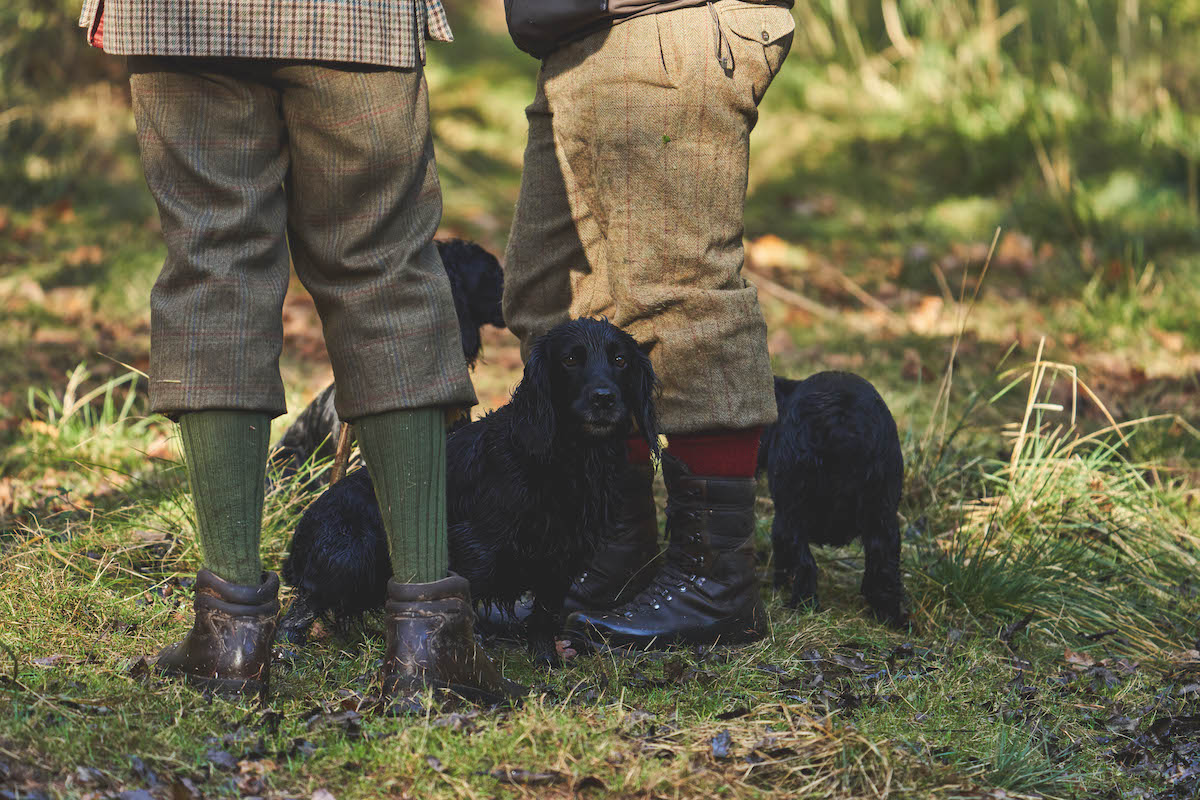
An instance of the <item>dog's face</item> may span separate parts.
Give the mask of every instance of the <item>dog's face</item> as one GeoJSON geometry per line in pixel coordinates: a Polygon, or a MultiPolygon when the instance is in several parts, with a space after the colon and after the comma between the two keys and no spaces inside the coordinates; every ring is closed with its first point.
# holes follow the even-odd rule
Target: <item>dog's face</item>
{"type": "Polygon", "coordinates": [[[565,435],[575,439],[600,440],[627,436],[636,428],[653,450],[657,451],[657,424],[652,404],[657,384],[650,361],[631,336],[605,320],[579,319],[556,326],[536,342],[531,352],[522,382],[514,394],[514,404],[530,411],[522,425],[525,435],[529,436],[531,453],[547,447],[555,437],[565,435]]]}

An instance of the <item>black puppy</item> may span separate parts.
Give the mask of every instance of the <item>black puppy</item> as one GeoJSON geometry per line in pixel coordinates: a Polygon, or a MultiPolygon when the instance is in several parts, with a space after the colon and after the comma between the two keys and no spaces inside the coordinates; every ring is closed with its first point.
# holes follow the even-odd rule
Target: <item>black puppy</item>
{"type": "MultiPolygon", "coordinates": [[[[618,498],[617,477],[627,465],[626,440],[635,430],[657,452],[657,426],[653,403],[657,383],[650,362],[632,337],[604,320],[579,319],[555,327],[536,341],[510,403],[451,433],[447,442],[447,488],[450,570],[469,579],[473,601],[512,613],[517,600],[528,591],[534,595],[533,612],[524,624],[531,649],[546,661],[554,661],[554,637],[566,592],[609,527],[618,498]]],[[[297,598],[281,624],[281,635],[300,642],[314,619],[327,611],[342,619],[382,605],[391,570],[385,532],[369,475],[360,469],[330,488],[307,509],[297,528],[282,571],[285,581],[297,589],[297,598]]]]}
{"type": "MultiPolygon", "coordinates": [[[[465,360],[470,367],[474,366],[482,347],[480,330],[486,323],[501,329],[505,327],[501,307],[503,288],[503,272],[495,257],[477,244],[457,239],[435,241],[450,282],[465,360]]],[[[331,384],[310,403],[272,447],[270,480],[274,482],[291,476],[314,457],[331,458],[342,426],[335,407],[337,385],[331,384]]],[[[304,486],[310,491],[326,483],[327,475],[323,473],[304,486]]]]}
{"type": "Polygon", "coordinates": [[[899,568],[900,542],[897,511],[903,485],[903,461],[896,424],[885,402],[870,383],[857,375],[843,372],[821,372],[800,382],[775,376],[775,394],[780,419],[762,432],[758,468],[767,470],[769,488],[775,507],[772,535],[775,586],[780,589],[791,582],[791,607],[805,604],[817,608],[817,568],[809,544],[842,546],[859,537],[866,553],[862,592],[876,616],[898,627],[907,623],[899,568]]]}

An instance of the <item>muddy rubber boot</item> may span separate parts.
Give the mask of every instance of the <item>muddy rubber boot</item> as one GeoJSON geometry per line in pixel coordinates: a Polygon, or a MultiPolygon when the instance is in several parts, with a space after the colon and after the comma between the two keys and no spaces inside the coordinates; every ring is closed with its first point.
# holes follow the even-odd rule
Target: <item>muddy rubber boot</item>
{"type": "Polygon", "coordinates": [[[279,578],[274,572],[266,573],[260,586],[245,586],[226,581],[207,569],[201,569],[196,577],[194,607],[195,615],[193,627],[184,639],[162,650],[156,662],[156,670],[164,675],[183,678],[195,686],[225,694],[257,695],[262,699],[269,690],[270,657],[280,605],[278,601],[279,578]]]}
{"type": "Polygon", "coordinates": [[[489,704],[509,702],[526,694],[527,688],[502,677],[496,667],[476,643],[473,627],[474,613],[470,600],[468,580],[459,576],[453,575],[437,582],[418,584],[402,584],[391,578],[387,586],[388,598],[385,604],[386,648],[381,674],[384,696],[389,697],[421,691],[426,687],[448,691],[474,702],[489,704]]]}
{"type": "Polygon", "coordinates": [[[564,615],[579,610],[607,610],[632,599],[649,584],[659,566],[659,555],[657,516],[653,490],[654,468],[649,464],[631,464],[619,477],[621,503],[616,512],[610,538],[602,544],[585,569],[574,581],[564,602],[564,615]]]}
{"type": "Polygon", "coordinates": [[[674,644],[733,644],[757,640],[765,634],[767,622],[756,578],[753,540],[755,485],[754,479],[694,476],[670,452],[664,453],[663,466],[668,495],[667,518],[668,545],[663,565],[650,584],[630,602],[609,611],[579,611],[568,616],[564,635],[576,649],[602,647],[658,648],[674,644]]]}

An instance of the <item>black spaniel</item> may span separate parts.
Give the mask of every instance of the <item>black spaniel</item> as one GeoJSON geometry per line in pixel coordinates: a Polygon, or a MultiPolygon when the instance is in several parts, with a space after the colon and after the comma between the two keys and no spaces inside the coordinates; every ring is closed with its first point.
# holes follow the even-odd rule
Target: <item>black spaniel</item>
{"type": "Polygon", "coordinates": [[[790,606],[817,606],[817,568],[809,544],[842,546],[859,537],[866,553],[862,592],[876,616],[897,627],[907,623],[900,572],[900,539],[897,512],[902,489],[904,466],[896,424],[884,400],[870,383],[859,376],[844,372],[821,372],[802,381],[774,377],[779,420],[764,430],[759,451],[759,469],[766,469],[775,511],[772,532],[775,586],[779,589],[791,584],[790,606]]]}
{"type": "MultiPolygon", "coordinates": [[[[521,595],[532,593],[535,602],[524,629],[532,651],[547,662],[555,661],[553,640],[567,590],[609,528],[617,501],[617,477],[627,464],[626,438],[638,434],[656,453],[658,432],[653,401],[658,386],[649,360],[631,336],[604,320],[580,319],[558,325],[536,341],[510,403],[451,433],[447,441],[447,488],[450,570],[469,579],[473,601],[510,612],[521,595]]],[[[361,468],[337,483],[309,506],[297,527],[282,573],[286,582],[297,589],[297,597],[281,625],[281,636],[301,642],[314,619],[327,612],[340,620],[382,606],[391,569],[384,528],[369,474],[361,468]]]]}
{"type": "MultiPolygon", "coordinates": [[[[493,255],[477,244],[457,239],[435,241],[450,282],[460,333],[464,357],[469,367],[473,367],[482,349],[480,330],[486,323],[501,329],[505,327],[501,306],[503,275],[500,264],[493,255]]],[[[307,463],[315,459],[330,459],[333,455],[341,426],[335,407],[336,385],[331,383],[305,408],[272,449],[268,479],[270,486],[297,473],[307,463]]],[[[327,472],[320,472],[305,484],[306,491],[318,488],[328,481],[327,472]]]]}

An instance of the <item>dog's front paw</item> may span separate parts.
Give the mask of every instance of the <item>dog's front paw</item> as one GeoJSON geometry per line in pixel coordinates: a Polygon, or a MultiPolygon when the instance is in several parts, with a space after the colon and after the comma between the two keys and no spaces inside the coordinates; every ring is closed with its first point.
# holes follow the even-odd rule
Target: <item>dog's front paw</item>
{"type": "Polygon", "coordinates": [[[536,666],[549,670],[562,665],[564,658],[569,658],[560,649],[558,641],[552,637],[529,642],[531,658],[536,666]]]}
{"type": "Polygon", "coordinates": [[[885,611],[873,610],[874,616],[880,621],[892,628],[897,630],[912,631],[914,626],[910,619],[908,614],[902,609],[891,609],[885,611]]]}
{"type": "Polygon", "coordinates": [[[276,641],[298,647],[304,646],[307,642],[309,633],[316,619],[316,615],[311,613],[300,601],[296,601],[279,622],[276,633],[276,641]]]}

